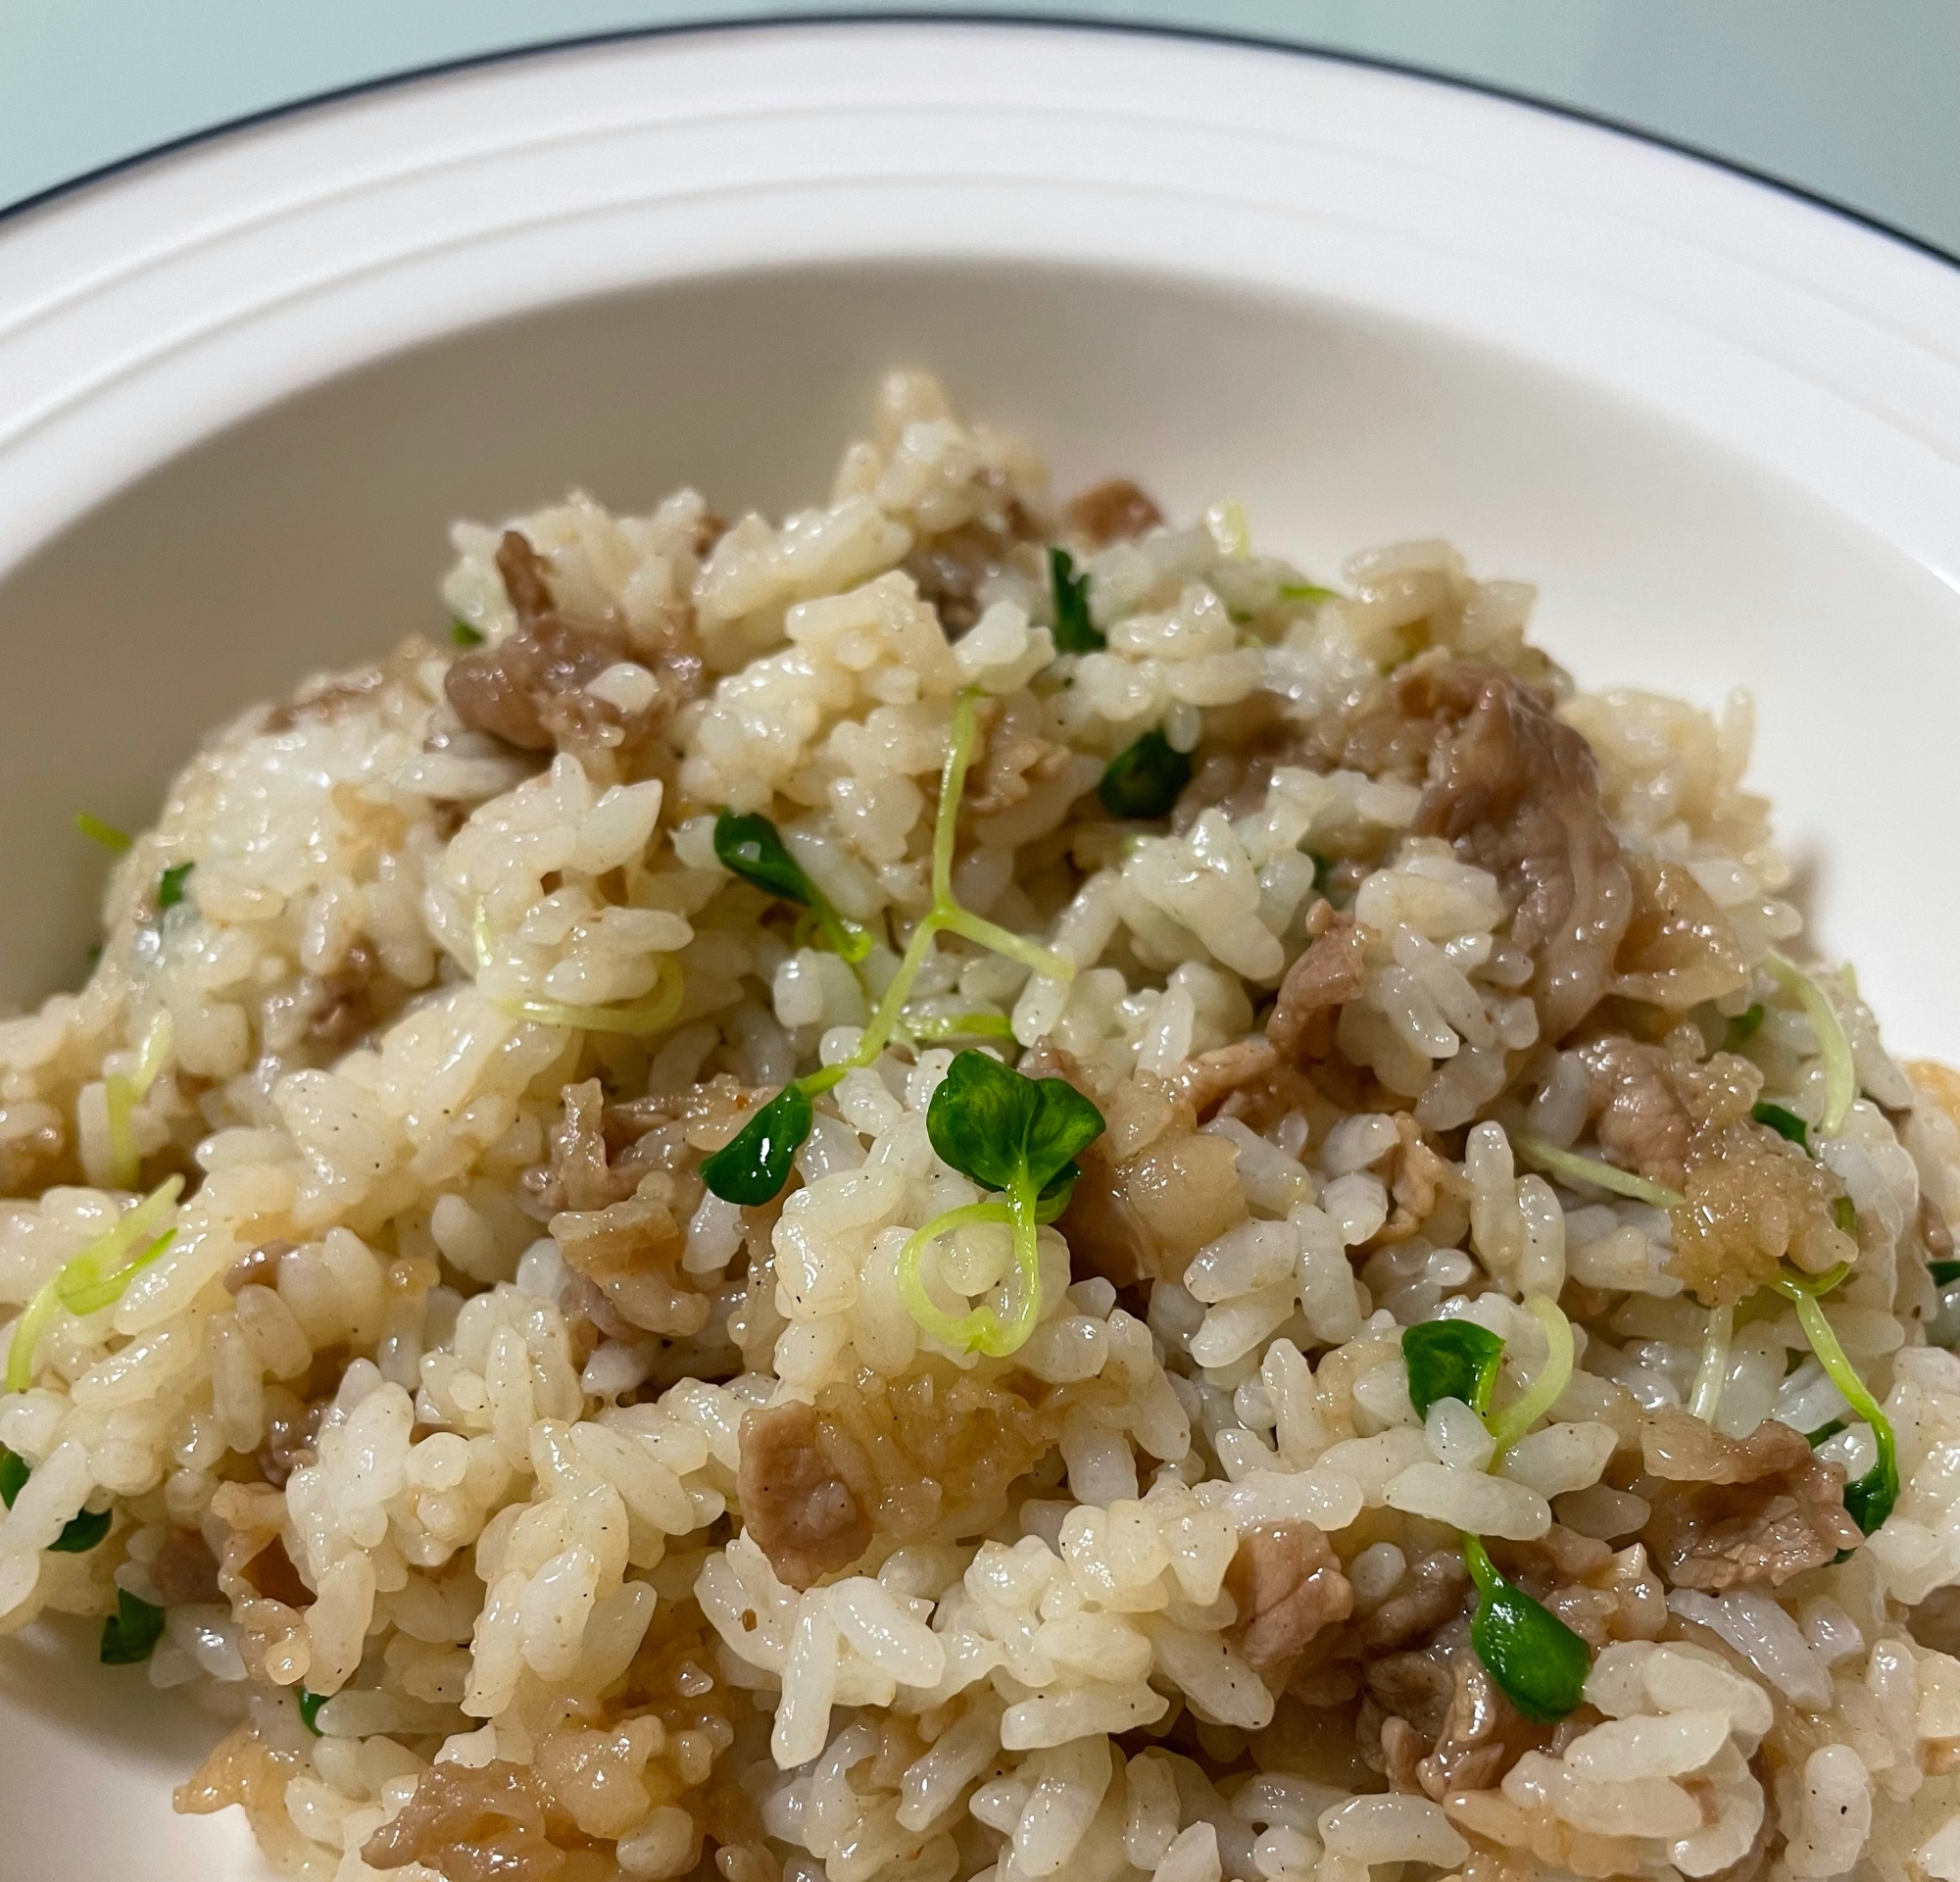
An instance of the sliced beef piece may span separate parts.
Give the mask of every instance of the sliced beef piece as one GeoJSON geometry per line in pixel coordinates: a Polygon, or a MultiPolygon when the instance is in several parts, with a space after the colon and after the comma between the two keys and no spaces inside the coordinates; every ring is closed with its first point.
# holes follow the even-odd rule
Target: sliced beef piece
{"type": "Polygon", "coordinates": [[[1445,837],[1463,859],[1495,874],[1512,911],[1512,938],[1535,958],[1532,989],[1544,1041],[1558,1042],[1591,1011],[1612,982],[1615,959],[1633,914],[1632,881],[1602,806],[1597,763],[1584,736],[1556,718],[1543,695],[1510,673],[1479,663],[1444,658],[1415,660],[1396,676],[1396,705],[1404,721],[1428,720],[1433,727],[1428,778],[1414,823],[1416,833],[1445,837]]]}
{"type": "Polygon", "coordinates": [[[1162,525],[1164,519],[1159,507],[1135,481],[1117,476],[1092,486],[1069,501],[1065,514],[1069,530],[1099,549],[1114,542],[1138,538],[1162,525]]]}
{"type": "Polygon", "coordinates": [[[1374,931],[1330,909],[1328,922],[1288,970],[1265,1025],[1267,1038],[1283,1059],[1302,1065],[1326,1056],[1332,1045],[1331,1015],[1344,1004],[1360,997],[1366,985],[1366,953],[1374,931]]]}
{"type": "Polygon", "coordinates": [[[871,1545],[872,1517],[840,1465],[837,1436],[811,1405],[795,1401],[746,1412],[741,1423],[739,1492],[746,1528],[786,1585],[802,1590],[856,1560],[871,1545]]]}
{"type": "Polygon", "coordinates": [[[1244,1530],[1224,1583],[1238,1610],[1239,1646],[1248,1662],[1275,1692],[1283,1691],[1296,1660],[1322,1628],[1346,1620],[1352,1611],[1353,1593],[1324,1533],[1309,1521],[1258,1523],[1244,1530]]]}
{"type": "Polygon", "coordinates": [[[1647,1413],[1642,1420],[1642,1447],[1646,1475],[1635,1486],[1653,1511],[1642,1537],[1670,1586],[1718,1593],[1737,1587],[1776,1587],[1862,1543],[1861,1531],[1842,1506],[1843,1468],[1818,1459],[1803,1436],[1778,1420],[1766,1420],[1744,1439],[1728,1438],[1687,1412],[1669,1410],[1647,1413]]]}

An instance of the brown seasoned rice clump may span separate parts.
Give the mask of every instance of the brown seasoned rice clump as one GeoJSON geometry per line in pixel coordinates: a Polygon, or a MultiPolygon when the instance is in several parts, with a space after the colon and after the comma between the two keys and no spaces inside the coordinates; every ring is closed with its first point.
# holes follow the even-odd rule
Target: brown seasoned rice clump
{"type": "Polygon", "coordinates": [[[817,508],[725,520],[688,489],[634,517],[580,496],[493,525],[459,524],[443,601],[458,628],[245,717],[203,747],[110,879],[103,957],[84,987],[0,1024],[0,1297],[10,1303],[0,1630],[63,1612],[103,1621],[116,1678],[188,1689],[236,1724],[176,1799],[192,1812],[240,1807],[279,1872],[317,1882],[391,1873],[452,1881],[1364,1882],[1370,1876],[1960,1880],[1960,1298],[1949,1226],[1960,1210],[1960,1074],[1891,1062],[1848,973],[1805,966],[1764,803],[1744,790],[1748,711],[1581,690],[1526,635],[1533,596],[1432,540],[1363,552],[1333,586],[1259,549],[1233,501],[1187,525],[1123,477],[1057,503],[1025,443],[957,416],[930,378],[895,373],[817,508]]]}

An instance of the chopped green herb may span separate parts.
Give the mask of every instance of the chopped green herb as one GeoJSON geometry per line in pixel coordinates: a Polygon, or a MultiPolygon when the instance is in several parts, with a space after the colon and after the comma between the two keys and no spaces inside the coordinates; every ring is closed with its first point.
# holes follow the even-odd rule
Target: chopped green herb
{"type": "Polygon", "coordinates": [[[813,1123],[811,1101],[802,1082],[792,1082],[760,1110],[727,1145],[703,1162],[701,1173],[709,1188],[722,1200],[751,1207],[773,1200],[787,1182],[795,1155],[808,1136],[813,1123]]]}
{"type": "Polygon", "coordinates": [[[1832,1200],[1831,1213],[1835,1225],[1847,1234],[1856,1232],[1856,1208],[1849,1196],[1839,1196],[1832,1200]]]}
{"type": "Polygon", "coordinates": [[[1444,1398],[1459,1399],[1482,1415],[1488,1412],[1504,1346],[1503,1339],[1470,1320],[1450,1319],[1424,1322],[1405,1328],[1401,1339],[1410,1401],[1418,1415],[1426,1415],[1431,1405],[1444,1398]]]}
{"type": "Polygon", "coordinates": [[[1104,770],[1097,794],[1112,817],[1153,820],[1167,816],[1193,775],[1193,765],[1188,755],[1173,749],[1160,729],[1151,729],[1111,761],[1104,770]]]}
{"type": "Polygon", "coordinates": [[[13,1507],[20,1492],[28,1480],[31,1470],[24,1459],[10,1451],[0,1451],[0,1499],[9,1510],[13,1507]]]}
{"type": "Polygon", "coordinates": [[[712,843],[718,860],[735,874],[780,899],[809,911],[835,952],[851,964],[863,960],[869,951],[872,938],[868,930],[840,916],[789,853],[772,821],[759,814],[737,814],[725,809],[716,817],[712,843]]]}
{"type": "Polygon", "coordinates": [[[1759,1102],[1752,1107],[1750,1114],[1753,1120],[1770,1128],[1786,1139],[1809,1154],[1808,1125],[1803,1118],[1784,1107],[1766,1101],[1759,1102]]]}
{"type": "Polygon", "coordinates": [[[109,851],[119,854],[126,851],[132,846],[133,838],[127,833],[85,812],[75,814],[74,821],[77,830],[109,851]]]}
{"type": "Polygon", "coordinates": [[[184,899],[184,883],[195,866],[190,862],[165,868],[160,878],[157,894],[157,910],[161,913],[179,905],[184,899]]]}
{"type": "Polygon", "coordinates": [[[1326,894],[1333,875],[1335,865],[1332,859],[1318,852],[1306,851],[1314,866],[1312,888],[1317,893],[1326,894]]]}
{"type": "Polygon", "coordinates": [[[1054,603],[1054,640],[1058,653],[1081,654],[1100,650],[1106,644],[1103,634],[1094,626],[1089,608],[1087,575],[1076,576],[1073,557],[1063,548],[1050,547],[1049,558],[1054,603]]]}
{"type": "Polygon", "coordinates": [[[1340,598],[1338,590],[1306,581],[1294,582],[1284,582],[1279,586],[1278,595],[1282,601],[1307,603],[1315,605],[1340,598]]]}
{"type": "Polygon", "coordinates": [[[118,1611],[104,1621],[98,1657],[103,1664],[116,1665],[139,1663],[149,1659],[163,1633],[166,1620],[165,1610],[118,1588],[118,1611]]]}
{"type": "Polygon", "coordinates": [[[1481,1660],[1520,1713],[1537,1723],[1552,1723],[1568,1715],[1580,1706],[1592,1657],[1585,1641],[1537,1601],[1499,1576],[1480,1539],[1467,1535],[1462,1538],[1463,1554],[1481,1598],[1471,1627],[1471,1642],[1481,1660]]]}
{"type": "Polygon", "coordinates": [[[952,885],[959,802],[978,730],[974,697],[970,690],[960,696],[955,708],[941,782],[931,860],[932,905],[914,925],[905,952],[852,1058],[802,1076],[762,1110],[728,1146],[702,1165],[709,1188],[724,1200],[751,1205],[770,1201],[788,1179],[794,1154],[812,1126],[808,1101],[833,1087],[852,1069],[873,1064],[899,1027],[905,1004],[942,930],[1018,962],[1038,976],[1067,982],[1075,972],[1072,961],[966,910],[954,896],[952,885]],[[762,1117],[780,1104],[783,1108],[768,1126],[762,1126],[762,1117]]]}
{"type": "Polygon", "coordinates": [[[322,1736],[318,1721],[318,1711],[326,1702],[326,1696],[315,1694],[301,1684],[296,1690],[295,1696],[302,1722],[308,1732],[315,1736],[322,1736]]]}
{"type": "Polygon", "coordinates": [[[1753,1003],[1740,1015],[1730,1018],[1727,1023],[1724,1039],[1724,1050],[1736,1052],[1758,1031],[1762,1023],[1765,1010],[1761,1003],[1753,1003]]]}
{"type": "Polygon", "coordinates": [[[471,648],[483,645],[486,637],[479,629],[460,619],[454,619],[451,624],[450,634],[453,643],[461,647],[471,648]]]}
{"type": "Polygon", "coordinates": [[[1867,1536],[1883,1525],[1897,1501],[1900,1489],[1894,1430],[1879,1403],[1850,1362],[1818,1298],[1839,1282],[1847,1268],[1842,1265],[1814,1280],[1800,1280],[1787,1273],[1771,1284],[1794,1304],[1800,1324],[1817,1359],[1853,1412],[1872,1427],[1878,1458],[1871,1469],[1843,1488],[1843,1506],[1867,1536]]]}
{"type": "Polygon", "coordinates": [[[969,1205],[950,1211],[913,1233],[900,1254],[899,1282],[906,1307],[926,1332],[953,1348],[1000,1357],[1017,1350],[1032,1332],[1040,1308],[1037,1226],[1061,1213],[1077,1173],[1075,1155],[1104,1131],[1104,1119],[1097,1107],[1060,1077],[1031,1079],[978,1050],[968,1049],[956,1055],[928,1106],[927,1128],[932,1147],[943,1161],[985,1188],[1004,1193],[1004,1202],[969,1205]],[[1004,1320],[987,1305],[956,1316],[940,1307],[926,1288],[921,1269],[924,1250],[937,1236],[954,1228],[980,1222],[1005,1222],[1013,1232],[1016,1283],[1011,1319],[1004,1320]]]}
{"type": "Polygon", "coordinates": [[[1960,1278],[1960,1260],[1941,1260],[1929,1263],[1929,1271],[1936,1284],[1942,1287],[1960,1278]]]}
{"type": "Polygon", "coordinates": [[[84,1554],[95,1548],[108,1534],[113,1522],[113,1511],[106,1509],[100,1511],[83,1511],[69,1521],[49,1548],[52,1553],[84,1554]]]}

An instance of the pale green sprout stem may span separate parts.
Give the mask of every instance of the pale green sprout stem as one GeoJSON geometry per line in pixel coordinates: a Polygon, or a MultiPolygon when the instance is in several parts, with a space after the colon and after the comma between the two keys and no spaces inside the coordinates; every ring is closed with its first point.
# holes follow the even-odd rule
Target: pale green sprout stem
{"type": "Polygon", "coordinates": [[[1687,1199],[1676,1191],[1606,1163],[1560,1148],[1534,1134],[1522,1133],[1512,1140],[1523,1157],[1541,1169],[1571,1182],[1591,1185],[1665,1211],[1682,1206],[1687,1199]]]}
{"type": "Polygon", "coordinates": [[[872,1064],[900,1027],[903,1007],[942,929],[1025,965],[1033,974],[1065,982],[1073,978],[1074,965],[1068,959],[964,910],[954,897],[952,878],[957,832],[957,812],[977,731],[975,694],[969,689],[959,695],[953,717],[941,784],[932,850],[931,906],[914,926],[897,969],[850,1060],[798,1080],[807,1095],[814,1097],[839,1082],[848,1070],[872,1064]]]}
{"type": "Polygon", "coordinates": [[[173,1035],[172,1016],[166,1009],[154,1016],[139,1048],[136,1063],[130,1073],[111,1073],[104,1079],[106,1123],[110,1154],[110,1188],[132,1189],[140,1178],[140,1155],[134,1139],[132,1114],[168,1063],[173,1035]]]}
{"type": "Polygon", "coordinates": [[[1785,990],[1795,997],[1818,1037],[1820,1061],[1826,1077],[1826,1110],[1818,1127],[1822,1136],[1837,1136],[1858,1092],[1850,1044],[1835,1007],[1814,978],[1785,957],[1773,951],[1766,956],[1765,967],[1785,990]]]}
{"type": "Polygon", "coordinates": [[[1011,1021],[1004,1015],[973,1012],[936,1015],[905,1020],[906,1030],[917,1042],[930,1044],[957,1038],[989,1038],[1013,1039],[1011,1021]]]}
{"type": "Polygon", "coordinates": [[[158,1258],[174,1238],[174,1228],[151,1237],[162,1218],[172,1208],[184,1185],[183,1176],[173,1174],[102,1235],[65,1263],[31,1298],[13,1326],[6,1371],[7,1390],[24,1393],[32,1385],[32,1360],[40,1338],[59,1306],[82,1315],[113,1304],[139,1270],[158,1258]],[[113,1267],[129,1248],[149,1238],[141,1254],[123,1265],[113,1267]]]}
{"type": "Polygon", "coordinates": [[[1494,1447],[1491,1468],[1495,1468],[1509,1449],[1550,1411],[1568,1387],[1574,1369],[1575,1344],[1570,1322],[1551,1298],[1534,1294],[1522,1303],[1539,1322],[1547,1340],[1547,1356],[1535,1378],[1520,1398],[1495,1417],[1491,1426],[1494,1447]]]}
{"type": "MultiPolygon", "coordinates": [[[[673,957],[656,956],[657,979],[654,991],[635,1003],[618,1007],[576,1005],[528,997],[492,999],[493,1006],[510,1017],[569,1028],[631,1035],[653,1034],[668,1028],[679,1012],[685,989],[684,973],[673,957]]],[[[491,964],[488,911],[479,904],[473,926],[473,938],[479,973],[491,964]]]]}
{"type": "Polygon", "coordinates": [[[975,1203],[949,1211],[914,1232],[902,1250],[899,1263],[900,1291],[908,1311],[926,1333],[956,1351],[977,1351],[989,1357],[1004,1357],[1019,1348],[1031,1332],[1040,1302],[1039,1256],[1034,1198],[1018,1185],[1003,1201],[975,1203]],[[949,1314],[932,1300],[922,1276],[922,1259],[926,1246],[944,1232],[982,1222],[1005,1222],[1012,1228],[1015,1277],[1012,1317],[1005,1321],[984,1303],[961,1315],[949,1314]]]}
{"type": "Polygon", "coordinates": [[[1699,1364],[1693,1384],[1689,1410],[1692,1415],[1712,1425],[1724,1388],[1734,1331],[1735,1311],[1732,1304],[1710,1309],[1704,1328],[1699,1364]]]}
{"type": "Polygon", "coordinates": [[[1793,1303],[1800,1326],[1827,1374],[1857,1415],[1877,1429],[1886,1418],[1882,1407],[1851,1363],[1818,1298],[1842,1277],[1842,1267],[1806,1284],[1782,1275],[1769,1284],[1793,1303]]]}

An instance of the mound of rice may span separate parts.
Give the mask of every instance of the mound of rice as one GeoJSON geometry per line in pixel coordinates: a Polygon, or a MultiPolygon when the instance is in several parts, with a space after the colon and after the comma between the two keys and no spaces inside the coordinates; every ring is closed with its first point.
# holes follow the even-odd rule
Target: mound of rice
{"type": "MultiPolygon", "coordinates": [[[[723,1877],[729,1882],[1363,1881],[1370,1877],[1960,1877],[1960,1366],[1941,1345],[1959,1334],[1960,1077],[1888,1058],[1848,971],[1792,965],[1799,930],[1761,801],[1741,788],[1751,719],[1630,691],[1584,695],[1524,635],[1533,594],[1424,541],[1355,556],[1335,591],[1254,549],[1235,502],[1178,528],[1127,482],[1055,505],[1026,445],[956,418],[929,378],[893,375],[821,508],[725,523],[692,490],[625,519],[579,495],[500,528],[457,527],[448,632],[247,715],[207,743],[112,873],[103,951],[84,987],[0,1026],[1,1299],[11,1304],[0,1628],[105,1615],[103,1655],[234,1721],[177,1808],[243,1808],[278,1871],[314,1882],[723,1877]],[[913,1231],[984,1192],[936,1151],[929,1106],[962,1043],[1089,1096],[1103,1118],[1060,1219],[1040,1228],[1033,1330],[995,1356],[929,1333],[905,1291],[913,1231]],[[1538,1720],[1478,1644],[1465,1536],[1585,1646],[1583,1692],[1538,1720]],[[942,766],[961,700],[979,727],[954,832],[952,892],[1021,950],[940,933],[884,1050],[859,1047],[931,889],[942,766]],[[839,1065],[777,1201],[723,1201],[701,1168],[788,1079],[839,1065]],[[717,817],[764,814],[810,883],[872,942],[861,961],[719,859],[717,817]],[[1504,1342],[1488,1414],[1415,1382],[1403,1331],[1441,1319],[1504,1342]],[[1897,1501],[1855,1521],[1883,1430],[1897,1441],[1897,1501]],[[1813,1348],[1834,1340],[1884,1410],[1866,1416],[1813,1348]],[[1109,782],[1141,752],[1162,796],[1140,807],[1109,782]]],[[[1013,1295],[1009,1234],[980,1221],[935,1240],[926,1281],[954,1311],[1013,1295]]]]}

